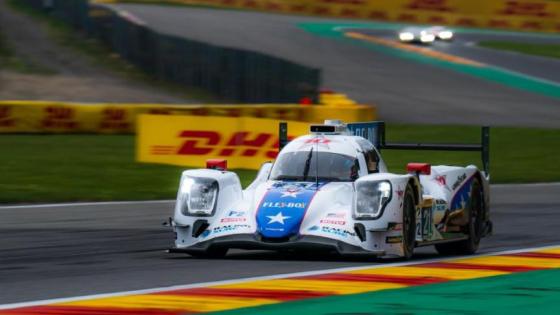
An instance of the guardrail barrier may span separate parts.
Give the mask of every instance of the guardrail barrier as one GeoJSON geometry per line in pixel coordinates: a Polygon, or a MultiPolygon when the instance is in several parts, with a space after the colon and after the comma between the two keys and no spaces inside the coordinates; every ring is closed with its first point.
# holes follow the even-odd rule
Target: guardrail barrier
{"type": "Polygon", "coordinates": [[[94,37],[99,39],[110,47],[123,58],[156,78],[175,82],[185,86],[203,89],[226,100],[245,103],[297,103],[303,98],[309,98],[317,103],[320,80],[320,70],[276,57],[252,51],[223,47],[180,37],[161,34],[153,30],[142,21],[124,11],[116,11],[104,5],[82,0],[20,0],[33,8],[47,12],[94,37]]]}

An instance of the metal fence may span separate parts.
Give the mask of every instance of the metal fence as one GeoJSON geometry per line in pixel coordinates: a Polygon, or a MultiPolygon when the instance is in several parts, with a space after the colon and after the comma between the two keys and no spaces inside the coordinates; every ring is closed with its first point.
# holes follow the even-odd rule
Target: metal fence
{"type": "Polygon", "coordinates": [[[96,37],[109,46],[123,58],[134,64],[156,78],[172,81],[188,87],[200,88],[224,99],[247,103],[294,103],[307,96],[317,102],[320,80],[320,70],[261,53],[218,46],[174,36],[162,34],[154,31],[133,17],[102,5],[91,4],[86,0],[22,0],[36,9],[46,11],[76,28],[86,31],[89,36],[96,37]]]}

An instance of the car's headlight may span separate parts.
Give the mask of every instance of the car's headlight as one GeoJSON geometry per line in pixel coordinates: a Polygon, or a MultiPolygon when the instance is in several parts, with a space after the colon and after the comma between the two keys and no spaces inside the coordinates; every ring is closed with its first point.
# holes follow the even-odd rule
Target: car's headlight
{"type": "Polygon", "coordinates": [[[410,41],[414,39],[414,34],[409,32],[403,32],[399,34],[399,39],[402,41],[410,41]]]}
{"type": "Polygon", "coordinates": [[[435,39],[435,35],[432,34],[425,31],[422,31],[420,37],[420,41],[423,43],[433,42],[435,39]]]}
{"type": "Polygon", "coordinates": [[[438,37],[443,40],[447,40],[452,38],[453,37],[453,33],[450,31],[441,31],[440,33],[439,31],[438,37]]]}
{"type": "Polygon", "coordinates": [[[180,201],[181,211],[184,215],[197,216],[212,216],[215,210],[219,187],[218,183],[215,179],[198,177],[186,177],[181,181],[180,192],[180,201]]]}
{"type": "Polygon", "coordinates": [[[357,183],[356,189],[355,214],[356,218],[361,219],[375,219],[381,216],[384,209],[391,199],[392,195],[392,187],[390,181],[381,181],[373,182],[366,181],[357,183]]]}

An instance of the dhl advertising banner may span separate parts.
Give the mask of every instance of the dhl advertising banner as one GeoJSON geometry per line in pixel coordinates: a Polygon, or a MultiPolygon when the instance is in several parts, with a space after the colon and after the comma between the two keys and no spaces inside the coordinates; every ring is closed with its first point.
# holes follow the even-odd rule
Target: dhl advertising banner
{"type": "Polygon", "coordinates": [[[150,111],[150,108],[144,108],[136,106],[91,104],[77,104],[53,102],[34,102],[12,101],[2,101],[0,105],[0,133],[85,133],[89,132],[100,133],[129,133],[134,131],[137,112],[150,111]]]}
{"type": "Polygon", "coordinates": [[[146,104],[90,104],[51,102],[12,101],[0,101],[0,133],[136,133],[136,118],[142,114],[212,116],[235,117],[255,117],[297,121],[318,122],[334,117],[348,122],[373,120],[377,117],[375,107],[362,105],[329,106],[323,105],[305,106],[284,104],[272,105],[170,105],[146,104]]]}
{"type": "MultiPolygon", "coordinates": [[[[245,117],[239,118],[217,117],[182,116],[140,115],[138,121],[137,144],[137,161],[142,162],[171,164],[192,167],[205,167],[207,159],[226,159],[229,168],[259,169],[264,162],[273,160],[277,156],[279,144],[278,126],[281,120],[252,118],[245,117]]],[[[288,126],[289,138],[309,133],[309,123],[289,121],[288,126]]]]}
{"type": "MultiPolygon", "coordinates": [[[[416,23],[443,24],[450,25],[480,27],[490,27],[511,29],[556,32],[560,32],[560,1],[556,0],[169,0],[165,1],[157,0],[146,0],[144,2],[163,2],[238,8],[269,11],[287,13],[342,17],[347,18],[358,18],[416,23]]],[[[98,2],[127,2],[110,0],[98,2]]]]}

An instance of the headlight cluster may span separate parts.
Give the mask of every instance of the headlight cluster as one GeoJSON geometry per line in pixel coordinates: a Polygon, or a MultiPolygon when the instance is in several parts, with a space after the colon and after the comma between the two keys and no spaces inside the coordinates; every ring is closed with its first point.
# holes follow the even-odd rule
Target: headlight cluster
{"type": "Polygon", "coordinates": [[[452,39],[453,35],[454,34],[450,31],[446,30],[447,31],[443,31],[439,32],[438,37],[443,40],[448,40],[452,39]]]}
{"type": "Polygon", "coordinates": [[[209,216],[213,215],[216,206],[216,202],[219,188],[218,182],[215,180],[210,178],[194,177],[186,177],[181,181],[180,192],[180,199],[181,211],[184,215],[197,216],[209,216]]]}
{"type": "Polygon", "coordinates": [[[410,41],[414,40],[414,34],[410,32],[403,32],[399,34],[399,39],[402,41],[410,41]]]}
{"type": "Polygon", "coordinates": [[[358,182],[356,188],[355,215],[357,219],[376,219],[381,215],[384,209],[391,199],[392,195],[392,187],[390,181],[385,181],[371,182],[366,181],[362,182],[358,182]]]}
{"type": "Polygon", "coordinates": [[[429,43],[434,41],[436,36],[428,32],[424,31],[422,31],[420,35],[420,41],[423,43],[429,43]]]}

